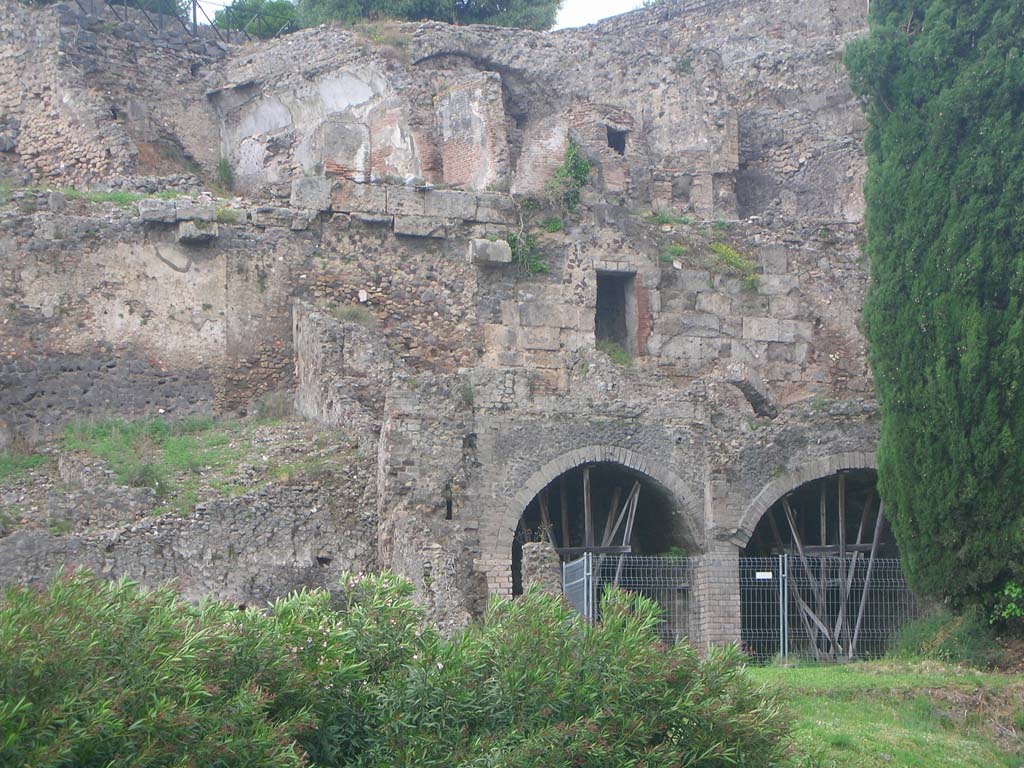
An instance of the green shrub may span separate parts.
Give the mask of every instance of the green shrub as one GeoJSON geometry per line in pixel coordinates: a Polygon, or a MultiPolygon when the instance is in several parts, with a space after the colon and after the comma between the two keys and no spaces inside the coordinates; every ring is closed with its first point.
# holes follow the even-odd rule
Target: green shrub
{"type": "Polygon", "coordinates": [[[1008,581],[994,597],[994,606],[991,613],[991,623],[1003,625],[1015,633],[1024,634],[1024,587],[1014,581],[1008,581]]]}
{"type": "Polygon", "coordinates": [[[787,725],[777,702],[748,678],[736,648],[714,650],[703,661],[688,644],[665,648],[657,642],[658,606],[645,598],[611,590],[602,600],[600,623],[586,622],[561,600],[532,592],[517,601],[494,600],[483,621],[448,641],[424,626],[422,613],[410,603],[411,587],[393,576],[347,577],[338,593],[304,592],[276,602],[268,612],[240,611],[214,600],[191,606],[164,589],[146,592],[125,581],[113,583],[80,574],[57,579],[45,593],[19,587],[8,592],[0,614],[0,765],[165,766],[315,766],[451,768],[643,765],[647,768],[771,765],[783,756],[787,725]]]}
{"type": "Polygon", "coordinates": [[[902,659],[926,659],[981,668],[988,668],[998,663],[1002,652],[991,627],[978,610],[969,610],[957,616],[944,609],[938,609],[923,617],[909,622],[902,627],[895,640],[890,655],[902,659]]]}
{"type": "Polygon", "coordinates": [[[540,226],[545,232],[554,233],[564,230],[564,223],[561,217],[550,217],[543,220],[540,226]]]}

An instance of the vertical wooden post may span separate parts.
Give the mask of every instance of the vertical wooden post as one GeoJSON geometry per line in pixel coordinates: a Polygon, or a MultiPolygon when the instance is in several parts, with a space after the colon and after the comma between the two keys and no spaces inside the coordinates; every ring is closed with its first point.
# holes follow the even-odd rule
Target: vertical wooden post
{"type": "Polygon", "coordinates": [[[589,548],[594,546],[594,537],[591,498],[590,477],[590,466],[584,468],[583,477],[584,509],[584,525],[585,537],[584,546],[589,548]]]}
{"type": "Polygon", "coordinates": [[[564,474],[560,481],[560,507],[561,519],[562,547],[567,548],[571,546],[569,530],[569,523],[568,504],[566,480],[564,474]]]}
{"type": "Polygon", "coordinates": [[[548,502],[548,491],[545,487],[538,496],[538,504],[540,509],[541,519],[541,526],[543,534],[543,540],[553,543],[553,526],[549,515],[548,502]]]}
{"type": "Polygon", "coordinates": [[[600,546],[605,547],[609,546],[618,506],[618,502],[621,494],[621,488],[617,486],[614,490],[608,513],[600,546]]]}

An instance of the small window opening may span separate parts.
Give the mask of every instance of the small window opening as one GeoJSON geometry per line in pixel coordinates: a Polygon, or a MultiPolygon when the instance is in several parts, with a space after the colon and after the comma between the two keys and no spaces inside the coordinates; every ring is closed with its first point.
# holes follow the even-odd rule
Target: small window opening
{"type": "Polygon", "coordinates": [[[326,566],[331,564],[333,558],[324,556],[317,556],[316,560],[319,566],[326,566]]]}
{"type": "Polygon", "coordinates": [[[446,511],[445,520],[453,520],[453,501],[449,496],[446,500],[446,511]]]}
{"type": "Polygon", "coordinates": [[[617,130],[607,125],[607,140],[608,146],[620,155],[624,155],[626,150],[626,141],[627,131],[617,130]]]}
{"type": "Polygon", "coordinates": [[[630,273],[612,273],[598,272],[597,277],[597,303],[595,315],[595,332],[596,342],[600,345],[616,345],[626,354],[634,354],[636,326],[636,314],[634,285],[635,275],[630,273]]]}

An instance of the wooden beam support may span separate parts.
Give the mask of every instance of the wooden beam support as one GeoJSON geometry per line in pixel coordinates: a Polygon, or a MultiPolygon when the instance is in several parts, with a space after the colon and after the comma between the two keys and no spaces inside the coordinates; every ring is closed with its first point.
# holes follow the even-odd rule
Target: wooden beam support
{"type": "MultiPolygon", "coordinates": [[[[787,521],[805,573],[810,581],[813,591],[820,597],[823,593],[823,585],[814,575],[807,560],[804,548],[799,536],[794,513],[787,499],[783,498],[782,502],[786,515],[787,521]]],[[[796,597],[801,609],[807,612],[809,617],[824,635],[830,646],[835,647],[827,627],[804,600],[797,589],[791,591],[796,597]]],[[[816,654],[820,652],[816,641],[815,643],[816,654]]],[[[825,574],[822,573],[822,581],[825,574]]]]}
{"type": "Polygon", "coordinates": [[[615,520],[618,507],[618,503],[621,493],[621,488],[617,486],[614,490],[608,513],[606,520],[601,542],[601,546],[609,546],[613,533],[613,525],[615,520]]]}
{"type": "Polygon", "coordinates": [[[631,546],[617,545],[611,546],[580,547],[558,548],[557,552],[561,555],[567,556],[580,555],[588,552],[596,554],[629,554],[633,551],[631,546]]]}
{"type": "Polygon", "coordinates": [[[568,501],[566,480],[563,474],[560,483],[560,507],[562,534],[561,543],[563,548],[571,546],[569,527],[569,522],[568,501]]]}
{"type": "Polygon", "coordinates": [[[590,473],[590,466],[584,467],[583,476],[584,512],[584,546],[591,548],[594,546],[594,537],[591,498],[590,473]]]}
{"type": "Polygon", "coordinates": [[[538,504],[540,509],[541,519],[541,525],[544,539],[553,544],[554,543],[553,530],[553,526],[549,515],[548,502],[548,491],[545,487],[538,496],[538,504]]]}
{"type": "Polygon", "coordinates": [[[872,545],[863,589],[852,639],[847,653],[850,659],[854,658],[864,614],[879,543],[883,524],[884,510],[884,502],[880,502],[874,530],[872,545]]]}
{"type": "MultiPolygon", "coordinates": [[[[630,505],[623,534],[623,544],[627,546],[631,545],[631,538],[639,496],[639,489],[638,484],[635,487],[635,493],[631,494],[630,505]]],[[[618,586],[623,568],[623,559],[620,557],[617,567],[614,581],[614,585],[618,586]]]]}

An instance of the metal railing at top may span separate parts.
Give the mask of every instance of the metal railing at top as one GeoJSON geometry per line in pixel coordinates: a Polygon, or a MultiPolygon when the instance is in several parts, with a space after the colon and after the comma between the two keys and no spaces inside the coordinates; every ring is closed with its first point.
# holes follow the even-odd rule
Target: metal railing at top
{"type": "Polygon", "coordinates": [[[86,14],[95,15],[105,6],[118,21],[126,23],[141,22],[149,25],[153,30],[160,31],[169,28],[179,27],[194,37],[213,36],[227,44],[280,35],[298,28],[292,18],[246,9],[233,9],[231,5],[197,0],[181,0],[176,13],[164,12],[175,0],[75,0],[76,5],[86,14]],[[214,11],[212,17],[207,9],[214,11]]]}

